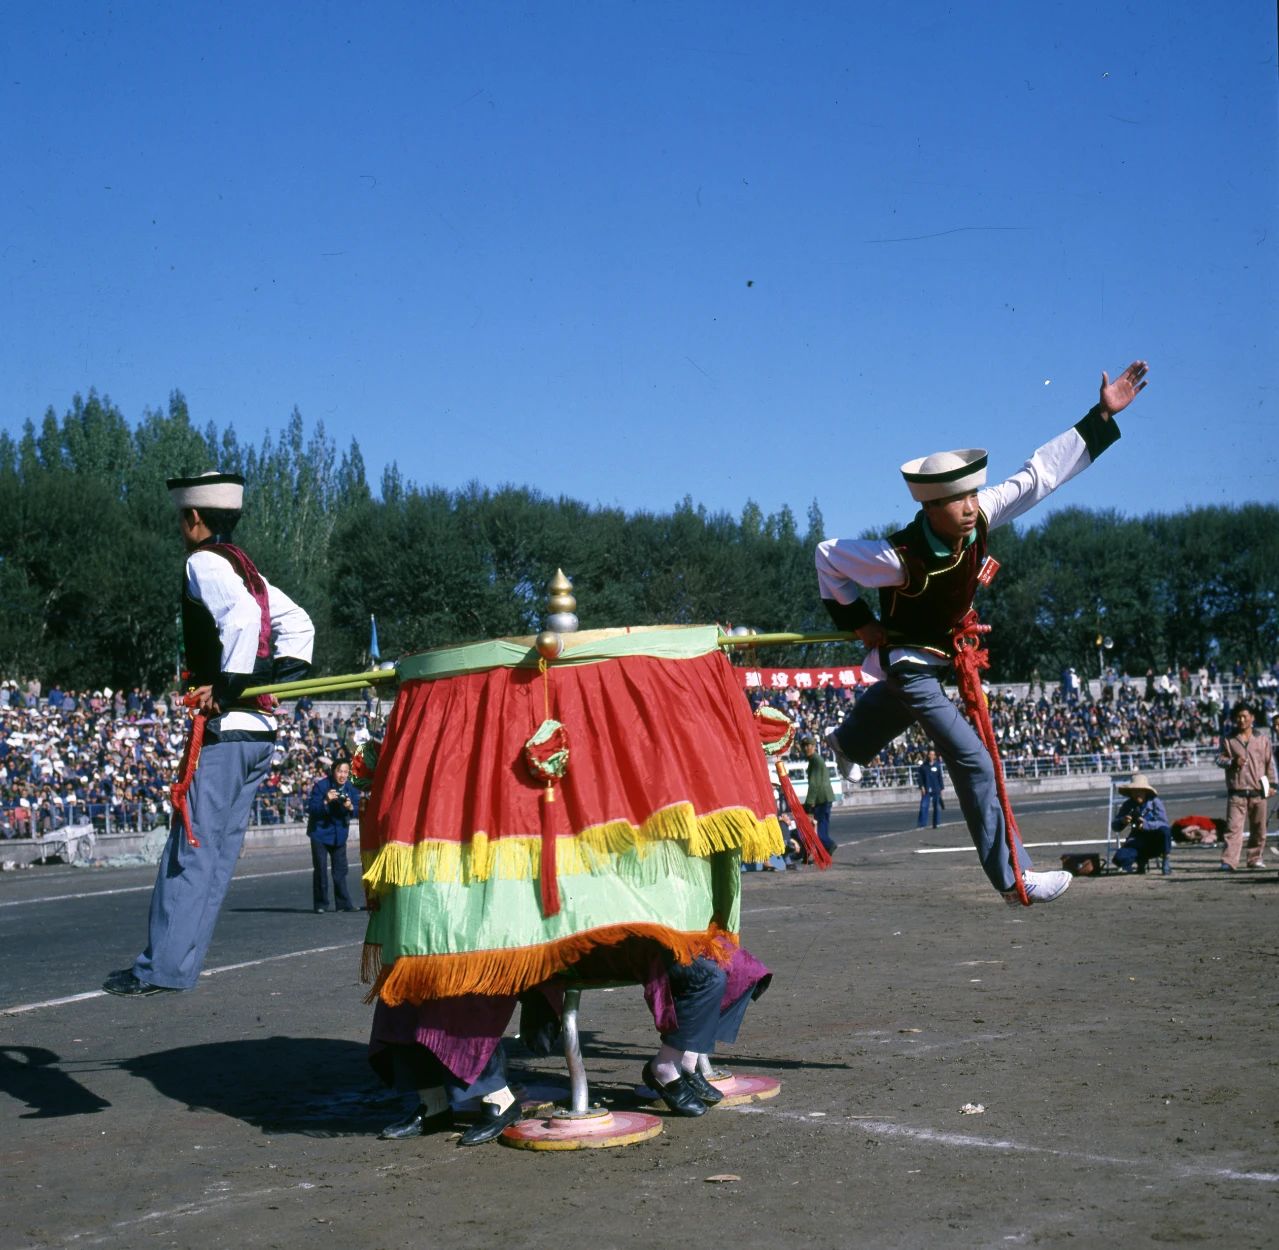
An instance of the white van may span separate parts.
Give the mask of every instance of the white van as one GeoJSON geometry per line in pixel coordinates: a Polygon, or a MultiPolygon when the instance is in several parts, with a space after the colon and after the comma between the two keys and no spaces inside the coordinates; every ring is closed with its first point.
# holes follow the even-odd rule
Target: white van
{"type": "MultiPolygon", "coordinates": [[[[798,759],[790,759],[786,761],[787,771],[801,806],[806,801],[808,786],[808,760],[802,757],[798,759]]],[[[837,766],[833,761],[825,760],[834,793],[834,801],[837,805],[841,801],[843,793],[843,780],[839,773],[837,766]]],[[[776,779],[775,765],[770,760],[770,774],[772,778],[775,799],[780,798],[780,786],[776,779]]]]}

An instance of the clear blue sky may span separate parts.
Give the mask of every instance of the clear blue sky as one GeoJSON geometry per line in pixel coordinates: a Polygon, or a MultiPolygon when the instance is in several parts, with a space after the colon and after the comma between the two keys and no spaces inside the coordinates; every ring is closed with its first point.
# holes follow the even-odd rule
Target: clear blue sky
{"type": "Polygon", "coordinates": [[[0,38],[1,283],[0,427],[10,431],[96,386],[133,421],[180,388],[197,423],[232,424],[243,442],[280,431],[294,406],[343,446],[358,438],[374,485],[390,459],[419,484],[516,483],[628,509],[666,510],[686,494],[714,510],[791,505],[800,521],[815,495],[833,535],[908,516],[897,464],[935,449],[985,444],[1001,477],[1093,403],[1100,370],[1148,358],[1152,381],[1123,424],[1125,439],[1058,500],[1135,512],[1279,497],[1276,34],[1274,1],[750,3],[38,3],[9,1],[0,38]]]}

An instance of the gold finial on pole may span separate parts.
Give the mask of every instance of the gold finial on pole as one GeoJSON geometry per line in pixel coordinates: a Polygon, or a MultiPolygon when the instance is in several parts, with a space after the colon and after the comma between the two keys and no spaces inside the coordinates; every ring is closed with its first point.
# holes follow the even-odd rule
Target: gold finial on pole
{"type": "Polygon", "coordinates": [[[562,634],[576,631],[579,627],[579,620],[575,613],[577,602],[572,593],[573,588],[571,582],[559,567],[548,585],[548,614],[545,620],[546,629],[562,634]]]}

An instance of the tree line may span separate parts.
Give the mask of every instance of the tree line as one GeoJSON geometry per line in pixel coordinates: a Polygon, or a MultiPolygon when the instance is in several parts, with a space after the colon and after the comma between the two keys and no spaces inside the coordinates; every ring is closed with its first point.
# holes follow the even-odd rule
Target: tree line
{"type": "MultiPolygon", "coordinates": [[[[316,666],[322,672],[352,671],[368,663],[369,615],[375,613],[385,659],[437,645],[537,632],[548,581],[559,566],[573,579],[582,629],[655,623],[747,624],[764,631],[828,630],[813,571],[813,548],[825,534],[817,500],[800,524],[788,506],[767,516],[751,501],[736,515],[709,511],[687,498],[667,512],[626,512],[514,485],[447,490],[408,482],[392,463],[373,492],[357,442],[340,453],[319,422],[310,431],[296,409],[280,433],[254,446],[242,445],[232,428],[196,427],[180,391],[132,425],[106,397],[90,391],[60,417],[51,409],[16,438],[0,431],[0,677],[37,676],[75,688],[171,684],[177,664],[177,602],[182,551],[163,479],[217,468],[246,476],[246,514],[235,536],[270,578],[308,609],[317,627],[316,666]]],[[[1026,680],[1037,670],[1050,677],[1068,665],[1096,674],[1099,637],[1114,643],[1104,658],[1130,674],[1210,661],[1270,664],[1279,652],[1279,507],[1249,503],[1127,518],[1115,511],[1059,510],[1036,525],[1003,527],[990,537],[1001,571],[977,605],[991,627],[992,680],[1026,680]]],[[[855,662],[859,646],[771,648],[760,660],[778,666],[855,662]]]]}

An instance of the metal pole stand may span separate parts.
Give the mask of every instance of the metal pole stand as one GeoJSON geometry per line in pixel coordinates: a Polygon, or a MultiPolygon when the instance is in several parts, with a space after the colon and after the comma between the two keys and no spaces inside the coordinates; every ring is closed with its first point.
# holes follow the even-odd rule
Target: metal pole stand
{"type": "Polygon", "coordinates": [[[619,1147],[658,1136],[663,1130],[662,1119],[644,1112],[616,1111],[589,1103],[589,1089],[580,1049],[579,1020],[581,986],[565,988],[561,1028],[565,1056],[570,1078],[570,1105],[566,1108],[558,1107],[543,1117],[542,1113],[515,1123],[504,1130],[500,1139],[507,1145],[530,1150],[565,1150],[619,1147]]]}

